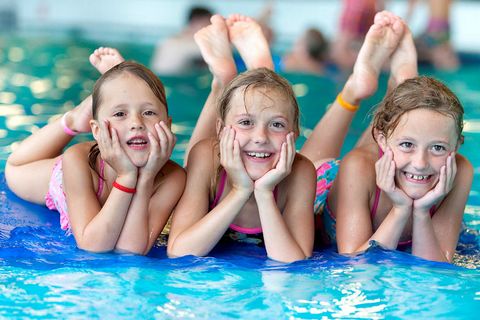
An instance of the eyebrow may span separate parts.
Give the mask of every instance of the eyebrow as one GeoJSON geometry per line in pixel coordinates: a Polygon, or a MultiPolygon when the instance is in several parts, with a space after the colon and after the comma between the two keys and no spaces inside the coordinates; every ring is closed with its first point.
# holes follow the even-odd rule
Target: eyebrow
{"type": "MultiPolygon", "coordinates": [[[[248,117],[252,116],[252,114],[250,113],[241,113],[243,114],[238,114],[233,117],[235,118],[248,117]]],[[[275,116],[274,114],[272,118],[280,118],[284,119],[288,121],[288,118],[285,116],[280,114],[276,114],[275,116]]]]}
{"type": "MultiPolygon", "coordinates": [[[[417,139],[407,136],[403,136],[396,139],[394,140],[397,141],[401,141],[405,140],[412,141],[417,141],[417,139]]],[[[449,146],[450,142],[449,141],[441,140],[435,140],[428,143],[439,143],[448,144],[449,146]]]]}

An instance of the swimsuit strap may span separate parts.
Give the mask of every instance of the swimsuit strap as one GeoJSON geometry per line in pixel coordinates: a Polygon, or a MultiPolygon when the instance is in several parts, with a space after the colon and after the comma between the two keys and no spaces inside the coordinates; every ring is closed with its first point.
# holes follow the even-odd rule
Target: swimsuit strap
{"type": "MultiPolygon", "coordinates": [[[[225,187],[227,175],[225,170],[223,168],[221,172],[219,177],[220,179],[218,185],[217,191],[214,199],[210,206],[210,209],[213,209],[218,203],[223,193],[225,187]]],[[[247,228],[236,225],[232,223],[228,226],[233,230],[241,233],[248,234],[258,234],[263,232],[262,228],[261,227],[255,228],[247,228]]],[[[277,186],[273,189],[273,193],[275,201],[277,201],[277,197],[278,191],[277,186]]]]}
{"type": "Polygon", "coordinates": [[[105,163],[103,159],[100,159],[100,172],[98,182],[98,189],[96,194],[98,199],[99,198],[100,198],[102,194],[104,185],[104,173],[105,163]]]}
{"type": "Polygon", "coordinates": [[[236,225],[232,223],[232,224],[229,225],[229,228],[235,231],[245,234],[259,234],[263,232],[262,228],[261,227],[255,228],[251,228],[243,227],[236,225]]]}

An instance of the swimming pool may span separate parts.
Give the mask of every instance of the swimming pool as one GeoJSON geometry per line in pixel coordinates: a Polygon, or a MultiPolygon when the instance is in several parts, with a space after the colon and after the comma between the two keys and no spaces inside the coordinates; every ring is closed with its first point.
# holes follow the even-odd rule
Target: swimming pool
{"type": "MultiPolygon", "coordinates": [[[[58,217],[56,213],[20,200],[10,193],[2,179],[0,191],[0,318],[201,318],[224,319],[231,318],[252,319],[385,318],[473,318],[480,308],[480,153],[480,83],[478,75],[479,62],[464,66],[459,74],[434,73],[459,95],[466,109],[465,144],[461,151],[474,163],[475,177],[465,216],[466,230],[462,234],[455,265],[424,261],[405,253],[374,247],[364,254],[353,257],[340,256],[331,249],[315,253],[312,259],[285,265],[266,259],[264,249],[237,244],[233,256],[227,245],[217,248],[210,257],[166,259],[162,238],[147,257],[109,254],[92,254],[76,249],[73,238],[65,236],[58,226],[58,217]]],[[[89,92],[98,73],[88,65],[87,56],[97,44],[73,39],[39,39],[8,37],[0,38],[0,164],[2,168],[14,142],[27,136],[54,115],[69,109],[89,92]]],[[[173,158],[181,164],[183,152],[201,107],[208,93],[210,79],[208,75],[199,74],[182,78],[164,77],[171,113],[178,142],[173,158]]],[[[330,79],[296,75],[287,75],[294,86],[302,109],[302,133],[306,135],[335,96],[339,85],[330,79]]],[[[363,105],[352,127],[345,149],[350,149],[366,124],[365,116],[370,106],[379,101],[381,93],[363,105]]],[[[125,56],[147,64],[151,48],[123,45],[119,48],[125,56]]],[[[305,140],[301,136],[298,146],[305,140]]]]}

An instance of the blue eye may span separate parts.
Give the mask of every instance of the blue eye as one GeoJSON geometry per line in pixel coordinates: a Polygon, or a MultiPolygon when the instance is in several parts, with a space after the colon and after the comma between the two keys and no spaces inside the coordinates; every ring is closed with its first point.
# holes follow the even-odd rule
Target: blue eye
{"type": "Polygon", "coordinates": [[[447,152],[447,148],[445,146],[441,145],[434,145],[433,144],[432,149],[435,154],[443,154],[447,152]]]}
{"type": "Polygon", "coordinates": [[[248,126],[252,125],[252,121],[249,119],[243,119],[239,121],[238,120],[238,124],[242,126],[248,126]]]}
{"type": "Polygon", "coordinates": [[[119,111],[115,113],[112,115],[115,117],[122,117],[126,115],[125,112],[121,111],[119,111]]]}
{"type": "Polygon", "coordinates": [[[145,111],[144,114],[148,116],[155,115],[157,114],[153,111],[149,110],[147,111],[145,111]]]}
{"type": "Polygon", "coordinates": [[[407,149],[411,149],[413,147],[413,143],[409,142],[402,142],[399,144],[401,148],[407,149]]]}
{"type": "Polygon", "coordinates": [[[284,123],[280,122],[273,122],[272,125],[273,127],[278,128],[285,128],[286,126],[284,123]]]}

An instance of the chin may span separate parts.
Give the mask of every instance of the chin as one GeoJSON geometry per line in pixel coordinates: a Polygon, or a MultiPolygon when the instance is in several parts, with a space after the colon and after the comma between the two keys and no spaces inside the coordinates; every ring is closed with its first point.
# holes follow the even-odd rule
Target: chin
{"type": "Polygon", "coordinates": [[[409,197],[413,200],[417,200],[421,198],[428,193],[431,189],[426,190],[424,189],[420,190],[403,190],[407,195],[409,197]]]}

